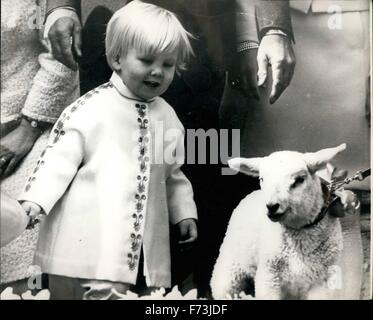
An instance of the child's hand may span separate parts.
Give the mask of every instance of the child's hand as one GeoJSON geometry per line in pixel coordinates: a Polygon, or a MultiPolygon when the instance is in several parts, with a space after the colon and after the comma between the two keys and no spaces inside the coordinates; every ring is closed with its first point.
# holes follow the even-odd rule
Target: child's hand
{"type": "Polygon", "coordinates": [[[24,209],[26,213],[30,220],[29,221],[28,228],[30,228],[34,227],[35,224],[39,222],[40,221],[36,218],[42,213],[42,210],[40,206],[33,202],[28,201],[24,201],[26,202],[21,203],[22,208],[24,209]]]}
{"type": "Polygon", "coordinates": [[[196,240],[198,236],[197,230],[197,226],[195,220],[191,218],[187,219],[185,219],[179,222],[177,225],[179,233],[179,239],[178,244],[182,246],[184,250],[189,248],[193,245],[196,240]]]}

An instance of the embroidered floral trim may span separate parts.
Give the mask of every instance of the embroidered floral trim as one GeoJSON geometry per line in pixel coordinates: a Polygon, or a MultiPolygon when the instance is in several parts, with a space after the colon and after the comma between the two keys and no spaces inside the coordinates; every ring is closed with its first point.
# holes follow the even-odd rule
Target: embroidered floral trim
{"type": "Polygon", "coordinates": [[[135,268],[137,264],[138,259],[138,255],[134,255],[131,253],[129,253],[128,256],[128,262],[129,268],[131,271],[135,270],[135,268]]]}
{"type": "Polygon", "coordinates": [[[141,220],[143,219],[143,215],[141,214],[137,214],[135,213],[131,216],[135,219],[134,226],[135,231],[139,231],[141,226],[141,220]]]}
{"type": "Polygon", "coordinates": [[[142,238],[140,234],[137,235],[133,233],[131,235],[132,247],[131,247],[133,251],[137,251],[139,249],[141,242],[141,240],[142,238]]]}
{"type": "Polygon", "coordinates": [[[130,270],[134,270],[138,262],[137,258],[139,255],[138,250],[141,250],[142,236],[138,232],[140,231],[144,217],[145,203],[147,200],[147,190],[149,166],[149,146],[148,128],[149,120],[147,114],[147,105],[136,103],[135,105],[138,115],[137,121],[139,125],[139,137],[138,141],[139,153],[138,159],[139,165],[139,173],[137,177],[137,192],[135,195],[135,213],[131,216],[134,220],[134,232],[131,233],[131,252],[128,256],[128,263],[130,270]]]}
{"type": "Polygon", "coordinates": [[[48,149],[53,147],[61,138],[61,137],[65,135],[64,125],[66,121],[70,120],[70,116],[81,106],[85,104],[86,100],[89,99],[96,94],[100,93],[102,89],[112,88],[114,86],[110,81],[90,91],[78,99],[70,109],[68,112],[63,112],[59,119],[57,121],[51,133],[51,137],[54,133],[52,143],[48,144],[46,148],[42,152],[40,156],[36,166],[32,174],[28,179],[27,183],[25,187],[25,192],[27,192],[31,189],[32,182],[36,180],[35,174],[39,171],[40,167],[46,163],[42,160],[47,152],[48,149]]]}
{"type": "Polygon", "coordinates": [[[145,185],[147,181],[147,177],[145,176],[141,177],[143,176],[139,176],[137,177],[138,183],[138,192],[140,193],[144,193],[145,191],[145,187],[146,187],[145,185]]]}

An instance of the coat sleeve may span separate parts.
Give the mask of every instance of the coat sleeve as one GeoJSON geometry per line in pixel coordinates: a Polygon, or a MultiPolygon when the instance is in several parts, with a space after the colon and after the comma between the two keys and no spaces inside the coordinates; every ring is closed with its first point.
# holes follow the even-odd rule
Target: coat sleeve
{"type": "Polygon", "coordinates": [[[180,122],[180,127],[179,134],[176,141],[174,164],[172,165],[166,180],[166,184],[168,207],[170,215],[170,220],[171,224],[176,224],[185,219],[190,218],[197,219],[197,210],[195,202],[194,202],[192,185],[185,175],[180,169],[184,162],[184,131],[180,122]]]}
{"type": "MultiPolygon", "coordinates": [[[[35,75],[31,80],[32,84],[28,93],[22,110],[22,114],[38,121],[48,122],[54,124],[64,109],[80,96],[79,85],[78,72],[72,70],[56,60],[51,53],[46,52],[46,46],[43,37],[43,33],[41,29],[38,33],[40,43],[35,45],[40,45],[40,52],[38,58],[39,69],[35,75]]],[[[46,7],[50,1],[38,1],[44,15],[46,7]]]]}
{"type": "Polygon", "coordinates": [[[294,37],[291,22],[289,0],[255,0],[256,12],[256,17],[259,39],[261,39],[269,29],[280,29],[289,35],[289,36],[294,42],[294,37]]]}
{"type": "Polygon", "coordinates": [[[78,73],[65,66],[53,58],[52,54],[48,53],[41,53],[38,58],[40,67],[38,71],[32,80],[33,84],[28,93],[22,112],[24,115],[39,121],[54,123],[58,118],[62,111],[79,96],[79,92],[78,73]]]}
{"type": "Polygon", "coordinates": [[[72,110],[77,106],[74,104],[66,109],[56,123],[52,130],[46,149],[42,152],[34,170],[27,182],[23,193],[18,200],[23,201],[31,201],[37,203],[47,215],[56,203],[63,195],[76,174],[83,160],[85,147],[84,147],[86,135],[80,123],[84,120],[76,114],[72,115],[72,110]]]}

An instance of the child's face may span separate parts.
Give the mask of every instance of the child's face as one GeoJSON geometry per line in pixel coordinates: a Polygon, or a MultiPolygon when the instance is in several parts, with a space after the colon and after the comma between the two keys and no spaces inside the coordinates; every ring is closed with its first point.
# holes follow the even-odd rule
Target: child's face
{"type": "Polygon", "coordinates": [[[131,91],[135,95],[143,99],[151,99],[164,93],[172,82],[174,76],[176,65],[178,52],[175,50],[171,52],[163,52],[155,54],[140,52],[134,48],[130,48],[126,55],[121,56],[118,61],[114,64],[114,67],[122,79],[125,84],[131,91]]]}

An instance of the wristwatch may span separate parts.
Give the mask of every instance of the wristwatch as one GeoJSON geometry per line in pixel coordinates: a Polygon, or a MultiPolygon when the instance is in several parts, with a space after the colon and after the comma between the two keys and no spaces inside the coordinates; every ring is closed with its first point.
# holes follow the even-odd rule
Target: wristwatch
{"type": "Polygon", "coordinates": [[[22,115],[22,118],[29,122],[30,126],[33,128],[38,129],[42,132],[47,129],[50,125],[50,123],[40,121],[36,120],[24,115],[22,115]]]}

